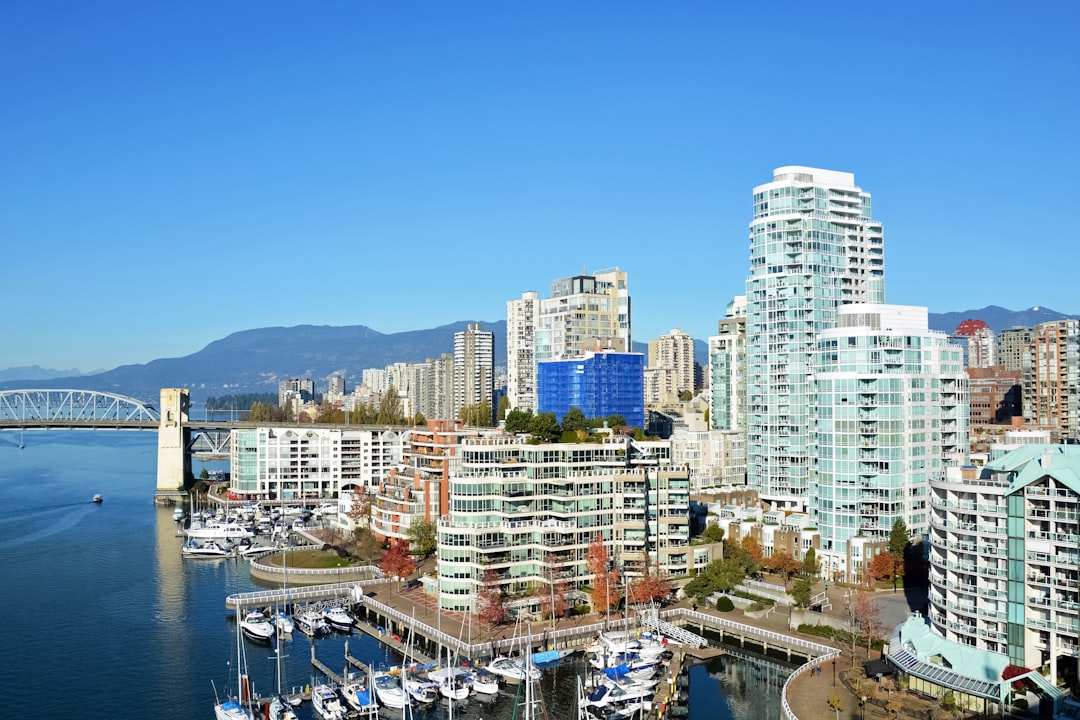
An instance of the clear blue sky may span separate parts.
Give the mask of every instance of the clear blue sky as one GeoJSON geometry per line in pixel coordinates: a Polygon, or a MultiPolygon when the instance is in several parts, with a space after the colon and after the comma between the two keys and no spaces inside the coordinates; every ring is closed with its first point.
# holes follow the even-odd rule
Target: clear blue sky
{"type": "Polygon", "coordinates": [[[629,272],[635,340],[647,340],[678,326],[701,339],[712,334],[728,300],[745,288],[752,186],[769,181],[774,167],[796,164],[853,172],[885,227],[887,300],[947,312],[999,304],[1016,310],[1037,304],[1076,314],[1078,129],[1080,2],[1037,3],[403,2],[10,2],[0,5],[0,229],[5,307],[0,316],[0,368],[27,365],[88,370],[186,355],[231,332],[267,326],[362,324],[387,333],[471,320],[503,320],[506,301],[532,289],[546,295],[554,278],[616,266],[629,272]]]}

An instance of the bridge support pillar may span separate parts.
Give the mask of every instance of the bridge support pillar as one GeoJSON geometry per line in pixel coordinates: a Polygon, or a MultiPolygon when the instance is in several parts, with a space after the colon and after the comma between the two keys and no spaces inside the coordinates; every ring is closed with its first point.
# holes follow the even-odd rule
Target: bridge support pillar
{"type": "Polygon", "coordinates": [[[188,480],[191,476],[191,457],[188,451],[190,430],[187,425],[190,402],[188,389],[162,388],[160,395],[160,421],[158,436],[157,492],[173,492],[184,489],[188,480]]]}

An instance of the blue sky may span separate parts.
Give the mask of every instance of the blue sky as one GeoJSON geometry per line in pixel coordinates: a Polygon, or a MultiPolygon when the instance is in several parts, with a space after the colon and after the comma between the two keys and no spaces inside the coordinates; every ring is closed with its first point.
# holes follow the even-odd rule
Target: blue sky
{"type": "Polygon", "coordinates": [[[1017,3],[415,2],[137,2],[11,2],[0,5],[0,216],[6,308],[0,315],[0,368],[27,365],[88,370],[186,355],[231,332],[266,326],[362,324],[387,333],[471,320],[503,320],[506,301],[532,289],[546,295],[554,278],[617,266],[629,272],[635,340],[647,340],[678,326],[701,339],[713,333],[729,299],[744,290],[752,190],[781,165],[800,164],[853,172],[885,227],[887,301],[947,312],[999,304],[1014,310],[1037,305],[1077,314],[1074,181],[1080,162],[1077,134],[1080,3],[1017,3]]]}

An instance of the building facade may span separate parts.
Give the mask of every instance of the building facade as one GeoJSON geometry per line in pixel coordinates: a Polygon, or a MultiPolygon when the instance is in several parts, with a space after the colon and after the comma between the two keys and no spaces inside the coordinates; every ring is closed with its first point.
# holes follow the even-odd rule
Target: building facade
{"type": "Polygon", "coordinates": [[[507,395],[511,408],[536,411],[536,379],[537,369],[536,346],[536,332],[539,307],[539,298],[537,292],[526,292],[518,299],[507,301],[506,341],[507,345],[507,395]]]}
{"type": "Polygon", "coordinates": [[[944,333],[928,330],[928,310],[921,307],[853,304],[840,307],[837,314],[838,327],[820,333],[814,363],[814,393],[809,397],[814,416],[815,480],[810,507],[820,529],[822,569],[832,579],[857,581],[849,562],[851,542],[856,538],[887,542],[894,523],[903,519],[913,539],[923,539],[929,534],[929,512],[926,501],[928,481],[965,462],[969,453],[967,376],[962,363],[962,353],[944,333]]]}
{"type": "Polygon", "coordinates": [[[1005,330],[999,334],[998,343],[1000,363],[1009,371],[1023,371],[1023,359],[1032,338],[1032,328],[1016,326],[1005,330]]]}
{"type": "Polygon", "coordinates": [[[725,318],[718,322],[718,334],[708,339],[710,391],[710,427],[715,430],[734,431],[746,431],[746,296],[737,296],[727,307],[725,318]]]}
{"type": "Polygon", "coordinates": [[[812,362],[818,333],[835,326],[837,308],[845,303],[884,303],[884,259],[882,225],[873,219],[870,196],[855,185],[854,174],[804,167],[776,168],[772,181],[754,188],[754,216],[750,226],[750,272],[746,285],[748,482],[774,507],[805,509],[811,484],[811,428],[812,362]]]}
{"type": "Polygon", "coordinates": [[[494,333],[482,330],[480,323],[471,323],[464,331],[454,333],[454,398],[453,417],[456,417],[462,408],[487,402],[492,407],[494,392],[494,333]]]}
{"type": "Polygon", "coordinates": [[[537,362],[563,357],[580,355],[586,348],[590,339],[620,339],[625,350],[632,348],[631,325],[631,305],[626,273],[616,268],[557,280],[552,283],[550,298],[540,300],[540,306],[535,334],[537,362]]]}
{"type": "Polygon", "coordinates": [[[642,354],[611,351],[588,351],[580,357],[539,362],[538,367],[538,412],[553,412],[559,422],[570,408],[578,407],[587,419],[606,418],[612,415],[621,415],[630,427],[644,427],[644,358],[642,354]]]}
{"type": "Polygon", "coordinates": [[[1058,320],[1039,324],[1032,331],[1031,341],[1023,358],[1023,399],[1025,423],[1041,427],[1057,428],[1061,438],[1080,440],[1080,320],[1058,320]]]}

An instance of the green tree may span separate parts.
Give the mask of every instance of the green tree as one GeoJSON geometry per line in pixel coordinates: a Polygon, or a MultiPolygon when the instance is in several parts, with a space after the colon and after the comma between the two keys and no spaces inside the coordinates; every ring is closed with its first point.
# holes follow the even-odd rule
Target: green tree
{"type": "Polygon", "coordinates": [[[544,442],[552,442],[559,437],[561,431],[554,413],[545,412],[543,413],[538,413],[531,418],[528,425],[528,431],[530,434],[544,442]]]}
{"type": "Polygon", "coordinates": [[[680,401],[690,401],[693,397],[693,393],[690,389],[685,389],[680,392],[679,397],[680,401]]]}
{"type": "Polygon", "coordinates": [[[505,430],[510,433],[523,433],[528,432],[530,420],[532,419],[533,414],[531,409],[519,409],[515,408],[507,413],[505,420],[505,430]]]}
{"type": "Polygon", "coordinates": [[[795,583],[790,593],[797,606],[805,608],[809,606],[812,595],[812,585],[810,580],[806,578],[800,578],[795,583]]]}
{"type": "Polygon", "coordinates": [[[713,542],[722,542],[724,537],[725,531],[718,523],[709,523],[703,532],[701,536],[713,542]]]}
{"type": "Polygon", "coordinates": [[[893,576],[894,594],[897,589],[897,578],[903,574],[901,569],[904,564],[910,540],[910,534],[903,518],[897,518],[891,529],[888,543],[887,550],[893,561],[893,576]]]}
{"type": "Polygon", "coordinates": [[[816,557],[816,551],[812,546],[805,553],[802,565],[802,571],[807,577],[812,579],[817,578],[820,572],[820,564],[816,557]]]}
{"type": "Polygon", "coordinates": [[[606,418],[607,427],[611,429],[626,427],[627,426],[627,422],[624,416],[620,414],[613,414],[606,418]]]}
{"type": "Polygon", "coordinates": [[[579,407],[570,407],[564,415],[562,419],[561,425],[564,431],[575,431],[587,429],[587,422],[583,412],[579,407]]]}
{"type": "Polygon", "coordinates": [[[499,398],[499,402],[497,408],[497,416],[498,420],[502,421],[506,419],[507,414],[510,409],[510,401],[508,395],[504,394],[499,398]]]}
{"type": "Polygon", "coordinates": [[[437,532],[435,524],[420,517],[413,519],[406,532],[410,542],[411,552],[425,558],[433,554],[437,546],[437,532]]]}
{"type": "Polygon", "coordinates": [[[458,417],[467,425],[473,427],[492,427],[492,418],[490,402],[486,400],[482,402],[465,406],[460,409],[458,417]]]}
{"type": "Polygon", "coordinates": [[[417,412],[414,417],[413,422],[414,427],[422,427],[426,426],[427,419],[423,413],[417,412]]]}
{"type": "Polygon", "coordinates": [[[384,393],[380,401],[378,412],[375,423],[382,425],[402,425],[404,420],[401,400],[400,396],[395,388],[390,387],[384,393]]]}
{"type": "Polygon", "coordinates": [[[372,403],[358,403],[350,414],[350,423],[355,424],[364,425],[375,424],[378,414],[378,410],[372,403]]]}
{"type": "Polygon", "coordinates": [[[209,474],[208,470],[204,467],[201,471],[199,477],[200,479],[204,480],[208,480],[209,478],[209,474]]]}

